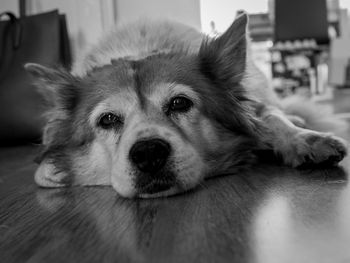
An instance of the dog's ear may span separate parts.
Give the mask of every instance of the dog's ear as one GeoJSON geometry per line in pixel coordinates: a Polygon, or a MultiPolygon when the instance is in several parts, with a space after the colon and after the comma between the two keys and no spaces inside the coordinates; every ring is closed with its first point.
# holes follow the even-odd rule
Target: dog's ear
{"type": "Polygon", "coordinates": [[[52,69],[37,64],[29,63],[24,67],[35,79],[35,84],[38,90],[47,102],[50,108],[46,114],[47,122],[43,131],[43,147],[42,152],[36,161],[40,163],[34,177],[37,184],[43,187],[62,187],[68,185],[70,177],[66,170],[61,168],[59,164],[69,162],[64,153],[64,147],[58,148],[57,145],[64,145],[71,136],[69,131],[69,127],[67,119],[70,111],[74,106],[76,98],[76,79],[70,73],[63,69],[52,69]],[[60,160],[65,157],[64,161],[60,160]]]}
{"type": "Polygon", "coordinates": [[[43,145],[51,145],[53,141],[64,140],[63,136],[60,134],[66,133],[68,125],[63,121],[69,118],[70,114],[77,104],[78,96],[78,84],[79,80],[64,69],[51,69],[37,64],[29,63],[25,65],[25,69],[35,78],[35,83],[39,91],[43,96],[49,107],[46,115],[47,122],[43,131],[43,145]]]}
{"type": "Polygon", "coordinates": [[[239,16],[236,19],[230,27],[220,36],[214,39],[205,39],[202,43],[199,53],[199,60],[201,72],[212,81],[225,86],[239,83],[241,81],[245,71],[246,66],[247,44],[247,38],[246,34],[248,21],[248,15],[244,13],[239,16]]]}
{"type": "Polygon", "coordinates": [[[63,110],[70,110],[75,106],[78,92],[77,86],[78,79],[72,75],[67,71],[63,69],[53,69],[42,66],[38,64],[32,63],[27,63],[24,67],[36,80],[35,82],[38,88],[38,90],[43,96],[49,105],[63,110]]]}

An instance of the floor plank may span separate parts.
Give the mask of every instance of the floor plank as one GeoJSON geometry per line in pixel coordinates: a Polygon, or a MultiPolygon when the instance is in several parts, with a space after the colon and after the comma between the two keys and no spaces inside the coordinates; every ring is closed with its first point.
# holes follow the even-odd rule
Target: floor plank
{"type": "Polygon", "coordinates": [[[111,187],[76,187],[68,189],[41,189],[35,186],[32,177],[36,165],[31,162],[38,148],[32,147],[1,149],[0,174],[0,262],[350,262],[350,188],[348,184],[349,159],[345,160],[341,166],[325,170],[301,171],[274,165],[262,164],[247,172],[206,181],[202,186],[186,194],[164,199],[140,200],[130,200],[119,198],[111,187]]]}

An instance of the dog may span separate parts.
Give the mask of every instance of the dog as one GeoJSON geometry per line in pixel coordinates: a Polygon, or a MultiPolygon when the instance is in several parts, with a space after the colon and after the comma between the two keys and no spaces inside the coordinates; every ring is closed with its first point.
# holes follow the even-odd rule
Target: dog
{"type": "Polygon", "coordinates": [[[251,59],[247,29],[248,16],[242,13],[223,34],[215,38],[210,38],[190,27],[171,21],[156,22],[152,21],[136,23],[116,29],[105,36],[80,59],[74,64],[71,73],[64,69],[54,69],[35,64],[26,64],[25,68],[36,80],[36,84],[50,106],[47,115],[47,124],[44,130],[41,162],[35,174],[35,182],[42,187],[61,187],[73,185],[112,185],[119,195],[129,198],[139,197],[143,198],[167,196],[183,192],[198,186],[205,178],[235,173],[252,163],[258,151],[272,151],[286,166],[301,167],[305,165],[337,165],[347,153],[346,141],[329,133],[321,132],[322,128],[339,124],[333,117],[321,116],[309,102],[296,100],[287,107],[278,99],[251,59]]]}

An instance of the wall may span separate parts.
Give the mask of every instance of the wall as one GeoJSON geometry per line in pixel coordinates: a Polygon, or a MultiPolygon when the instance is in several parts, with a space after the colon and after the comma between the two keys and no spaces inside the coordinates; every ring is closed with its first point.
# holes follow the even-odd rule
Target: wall
{"type": "Polygon", "coordinates": [[[18,14],[18,2],[14,0],[1,0],[0,3],[0,13],[6,11],[10,11],[16,13],[14,14],[18,14]]]}
{"type": "Polygon", "coordinates": [[[329,81],[331,84],[340,86],[344,84],[346,76],[346,71],[345,71],[350,59],[350,26],[349,22],[348,11],[343,8],[340,12],[340,28],[341,36],[338,38],[332,40],[330,48],[330,62],[329,81]]]}
{"type": "MultiPolygon", "coordinates": [[[[201,29],[200,14],[200,0],[27,0],[27,6],[28,14],[35,14],[55,9],[59,9],[60,12],[66,14],[73,53],[75,57],[79,56],[88,46],[98,41],[102,34],[116,24],[121,24],[135,20],[142,17],[157,18],[164,18],[173,19],[192,26],[199,30],[201,29]]],[[[4,11],[6,10],[17,11],[17,0],[0,0],[0,10],[4,11]]]]}
{"type": "Polygon", "coordinates": [[[113,5],[109,9],[108,7],[114,0],[27,0],[28,6],[28,13],[33,14],[55,9],[59,9],[60,12],[66,14],[68,23],[68,27],[72,45],[72,51],[75,56],[79,56],[83,50],[91,44],[95,43],[104,31],[108,30],[114,23],[114,10],[113,5]]]}
{"type": "Polygon", "coordinates": [[[117,23],[125,23],[131,21],[136,20],[142,17],[155,18],[166,18],[171,19],[193,26],[199,30],[201,29],[200,12],[200,0],[116,0],[116,19],[117,23]]]}

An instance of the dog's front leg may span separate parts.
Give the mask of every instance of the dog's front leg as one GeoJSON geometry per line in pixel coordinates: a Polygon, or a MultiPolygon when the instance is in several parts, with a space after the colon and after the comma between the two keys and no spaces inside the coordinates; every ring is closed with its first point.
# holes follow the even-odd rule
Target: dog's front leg
{"type": "Polygon", "coordinates": [[[262,141],[271,147],[276,154],[282,157],[284,163],[294,167],[298,167],[303,165],[322,164],[328,164],[332,165],[341,161],[347,153],[347,145],[344,140],[329,133],[323,133],[295,126],[283,112],[277,108],[273,107],[267,107],[259,114],[266,127],[266,131],[263,135],[262,141]]]}

